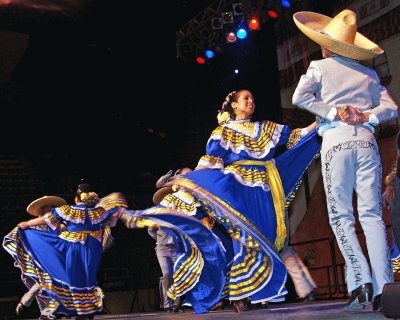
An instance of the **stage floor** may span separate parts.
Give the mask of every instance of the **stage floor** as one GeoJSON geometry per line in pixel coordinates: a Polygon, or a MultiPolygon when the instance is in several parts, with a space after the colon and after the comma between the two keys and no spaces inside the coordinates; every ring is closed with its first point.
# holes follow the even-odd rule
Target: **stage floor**
{"type": "Polygon", "coordinates": [[[228,320],[236,319],[267,320],[287,320],[291,319],[318,320],[379,320],[388,319],[383,314],[372,311],[372,305],[368,306],[363,311],[344,311],[343,308],[346,302],[345,300],[325,300],[306,303],[269,304],[267,309],[257,309],[235,314],[231,306],[227,307],[223,310],[214,311],[204,314],[196,314],[190,309],[185,309],[185,311],[180,313],[154,312],[123,314],[117,314],[97,315],[93,318],[96,320],[116,319],[120,320],[127,319],[132,319],[136,320],[141,319],[152,320],[165,319],[175,320],[184,319],[209,319],[228,320]]]}

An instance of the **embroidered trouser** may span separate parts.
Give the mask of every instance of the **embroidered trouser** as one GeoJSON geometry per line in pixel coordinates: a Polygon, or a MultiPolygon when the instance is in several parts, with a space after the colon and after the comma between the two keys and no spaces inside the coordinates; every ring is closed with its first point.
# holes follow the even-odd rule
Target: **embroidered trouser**
{"type": "Polygon", "coordinates": [[[360,126],[339,126],[324,132],[321,153],[322,172],[326,196],[329,221],[346,264],[346,276],[347,288],[349,293],[361,285],[369,282],[373,283],[374,296],[381,294],[384,284],[393,281],[393,275],[391,271],[391,263],[385,223],[382,218],[381,191],[382,168],[381,161],[375,137],[367,128],[360,126]],[[370,268],[366,257],[363,253],[355,228],[355,217],[353,209],[353,191],[356,191],[358,218],[364,234],[371,266],[370,268]]]}

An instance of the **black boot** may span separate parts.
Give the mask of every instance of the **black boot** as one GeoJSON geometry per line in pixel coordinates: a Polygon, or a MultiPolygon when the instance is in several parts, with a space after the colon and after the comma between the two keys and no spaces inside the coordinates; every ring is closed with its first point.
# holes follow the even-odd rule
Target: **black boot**
{"type": "Polygon", "coordinates": [[[20,301],[17,305],[15,310],[17,317],[23,317],[25,315],[28,308],[28,307],[23,304],[20,301]]]}
{"type": "Polygon", "coordinates": [[[373,291],[371,283],[367,283],[358,287],[354,290],[352,292],[350,298],[347,303],[345,307],[345,310],[349,311],[353,311],[365,309],[365,305],[371,304],[370,303],[372,299],[372,295],[373,291]]]}
{"type": "Polygon", "coordinates": [[[376,296],[375,295],[373,302],[373,311],[376,312],[381,312],[382,310],[381,294],[380,294],[376,296]]]}
{"type": "Polygon", "coordinates": [[[182,297],[180,296],[176,298],[173,303],[173,307],[172,308],[173,312],[183,312],[182,305],[182,297]]]}

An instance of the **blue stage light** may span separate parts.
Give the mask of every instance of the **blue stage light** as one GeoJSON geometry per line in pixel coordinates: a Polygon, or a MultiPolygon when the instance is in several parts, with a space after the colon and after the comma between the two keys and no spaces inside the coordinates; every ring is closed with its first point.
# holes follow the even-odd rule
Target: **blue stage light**
{"type": "Polygon", "coordinates": [[[215,55],[214,51],[213,51],[209,49],[205,51],[205,56],[209,59],[211,59],[215,57],[215,55]]]}
{"type": "Polygon", "coordinates": [[[247,31],[243,28],[239,28],[236,33],[236,34],[239,39],[243,39],[247,37],[247,31]]]}

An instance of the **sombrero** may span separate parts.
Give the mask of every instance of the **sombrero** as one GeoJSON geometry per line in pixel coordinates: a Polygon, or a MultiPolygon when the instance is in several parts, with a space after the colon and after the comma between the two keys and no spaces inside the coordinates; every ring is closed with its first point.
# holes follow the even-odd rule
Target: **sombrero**
{"type": "Polygon", "coordinates": [[[376,57],[384,52],[379,46],[358,32],[357,31],[357,14],[346,8],[333,18],[317,13],[306,11],[297,12],[293,16],[294,21],[298,28],[308,37],[323,47],[339,55],[357,60],[367,60],[376,57]]]}
{"type": "Polygon", "coordinates": [[[153,196],[153,203],[156,205],[158,205],[167,194],[170,194],[174,192],[171,184],[170,186],[166,186],[159,189],[153,196]]]}
{"type": "Polygon", "coordinates": [[[41,208],[45,206],[58,207],[67,204],[67,202],[62,198],[55,196],[46,196],[39,198],[30,203],[27,207],[27,212],[33,216],[39,216],[41,212],[40,211],[41,208]]]}

